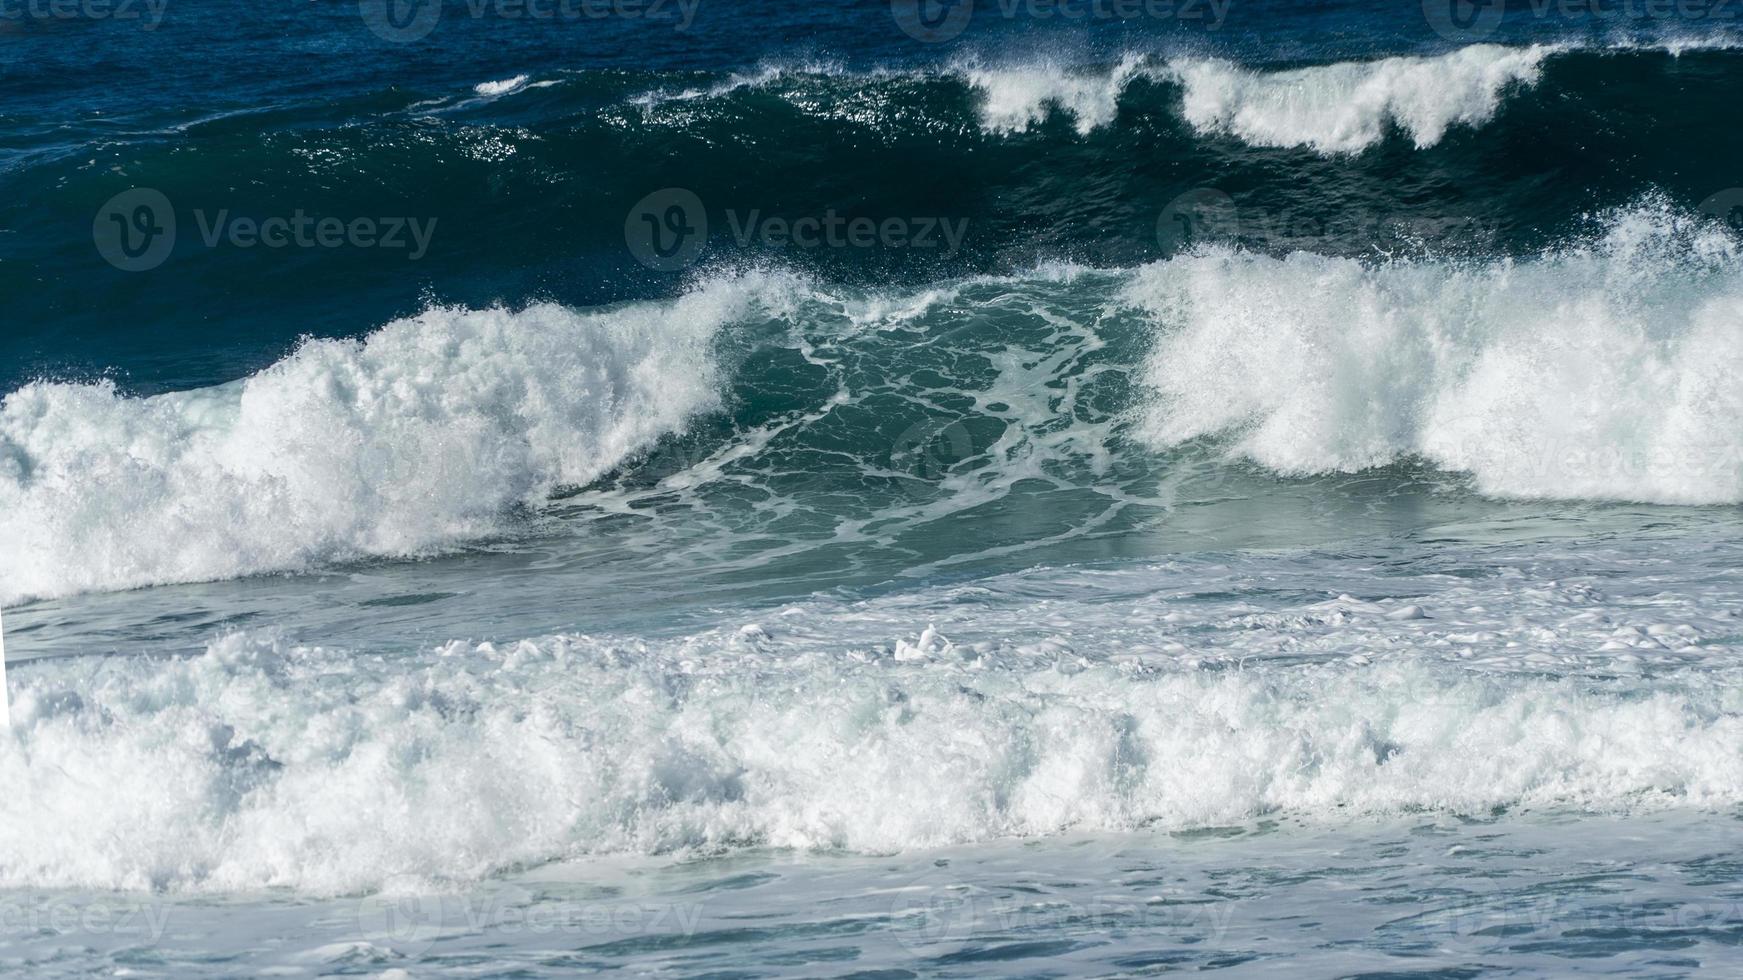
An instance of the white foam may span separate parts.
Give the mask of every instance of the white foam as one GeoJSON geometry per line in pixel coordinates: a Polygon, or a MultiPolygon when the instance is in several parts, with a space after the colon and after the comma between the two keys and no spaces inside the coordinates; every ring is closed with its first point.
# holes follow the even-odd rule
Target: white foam
{"type": "Polygon", "coordinates": [[[111,385],[30,384],[0,402],[0,534],[9,554],[0,569],[0,603],[79,592],[232,577],[364,555],[415,556],[502,531],[513,507],[538,504],[556,486],[585,484],[717,402],[721,382],[710,349],[718,329],[782,287],[767,276],[713,282],[678,300],[587,312],[540,304],[521,311],[436,308],[386,326],[361,341],[312,341],[266,371],[224,387],[146,398],[124,397],[111,385]]]}
{"type": "Polygon", "coordinates": [[[1127,299],[1156,318],[1163,331],[1146,375],[1156,395],[1142,430],[1159,447],[1215,434],[1231,437],[1234,452],[1287,475],[1358,470],[1414,456],[1473,474],[1481,491],[1502,496],[1716,504],[1743,502],[1743,293],[1743,265],[1737,241],[1719,228],[1650,202],[1612,217],[1602,241],[1527,261],[1474,265],[1428,261],[1371,264],[1299,253],[1283,260],[1217,249],[1150,266],[1136,276],[1127,299]]]}
{"type": "MultiPolygon", "coordinates": [[[[726,78],[704,88],[691,86],[680,89],[655,89],[633,96],[627,101],[648,112],[668,103],[722,98],[744,90],[760,91],[776,88],[795,79],[815,80],[844,77],[847,73],[837,62],[813,61],[792,64],[765,62],[748,71],[730,73],[726,78]]],[[[869,79],[884,78],[884,73],[874,72],[862,77],[869,79]]]]}
{"type": "Polygon", "coordinates": [[[816,601],[675,639],[570,636],[378,654],[292,645],[265,634],[228,636],[193,659],[101,658],[37,662],[13,673],[15,733],[0,739],[0,886],[340,893],[371,889],[398,877],[471,880],[514,867],[588,854],[715,852],[748,846],[892,851],[1064,831],[1219,826],[1279,813],[1332,824],[1423,809],[1485,815],[1495,806],[1610,811],[1743,805],[1743,687],[1734,647],[1738,594],[1712,575],[1735,551],[1676,580],[1667,550],[1626,560],[1584,547],[1551,569],[1542,550],[1468,557],[1510,572],[1486,581],[1431,574],[1361,578],[1352,589],[1410,588],[1400,599],[1279,599],[1356,570],[1260,558],[1252,565],[1042,571],[854,603],[816,601]],[[1607,637],[1623,636],[1650,676],[1605,653],[1581,667],[1607,637]]]}
{"type": "Polygon", "coordinates": [[[495,97],[511,93],[520,89],[528,83],[529,75],[521,74],[506,79],[481,83],[474,87],[474,91],[477,95],[487,97],[495,97]]]}
{"type": "Polygon", "coordinates": [[[980,96],[981,128],[990,133],[1022,133],[1057,111],[1072,116],[1077,133],[1085,135],[1114,121],[1126,86],[1139,77],[1174,81],[1182,87],[1182,116],[1199,132],[1234,136],[1254,145],[1283,147],[1306,146],[1327,154],[1354,152],[1378,143],[1392,124],[1408,132],[1418,148],[1437,144],[1452,125],[1479,125],[1491,119],[1508,89],[1537,82],[1543,61],[1558,49],[1540,45],[1526,48],[1474,45],[1438,57],[1396,57],[1277,71],[1247,68],[1219,59],[1175,59],[1160,67],[1132,54],[1104,72],[1083,72],[1048,62],[1008,66],[964,65],[956,71],[980,96]]]}
{"type": "Polygon", "coordinates": [[[1085,135],[1112,122],[1117,115],[1119,99],[1129,82],[1144,71],[1144,59],[1129,55],[1105,74],[1074,73],[1059,65],[1048,63],[1010,67],[966,67],[959,70],[969,85],[980,92],[982,129],[994,133],[1020,133],[1045,120],[1055,108],[1073,116],[1077,133],[1085,135]]]}
{"type": "Polygon", "coordinates": [[[1493,117],[1504,94],[1513,86],[1535,84],[1543,61],[1554,50],[1540,45],[1524,49],[1476,44],[1439,57],[1396,57],[1366,62],[1349,62],[1278,72],[1257,72],[1220,60],[1173,60],[1167,72],[1184,87],[1182,108],[1185,119],[1200,132],[1232,135],[1252,145],[1278,147],[1306,146],[1326,154],[1355,152],[1379,143],[1392,123],[1406,131],[1419,149],[1437,144],[1452,125],[1480,125],[1493,117]]]}

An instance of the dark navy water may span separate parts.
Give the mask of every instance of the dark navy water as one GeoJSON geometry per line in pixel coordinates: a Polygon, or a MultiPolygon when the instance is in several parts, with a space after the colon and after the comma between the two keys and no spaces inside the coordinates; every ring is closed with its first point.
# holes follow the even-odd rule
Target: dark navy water
{"type": "MultiPolygon", "coordinates": [[[[592,5],[533,5],[550,19],[504,17],[496,4],[447,4],[422,37],[404,41],[371,4],[207,2],[127,9],[137,19],[13,17],[1,21],[0,135],[0,292],[11,325],[0,342],[0,387],[35,378],[114,378],[134,392],[205,386],[249,374],[284,355],[300,336],[355,336],[434,301],[476,306],[547,299],[582,306],[676,294],[686,277],[643,268],[623,245],[624,215],[652,190],[688,187],[716,213],[710,264],[774,258],[835,280],[912,285],[972,273],[1014,271],[1045,258],[1128,266],[1164,256],[1155,218],[1177,195],[1210,185],[1268,216],[1265,247],[1363,255],[1395,228],[1491,255],[1529,252],[1577,231],[1580,217],[1657,190],[1690,208],[1736,182],[1737,128],[1723,124],[1743,89],[1735,52],[1612,51],[1618,40],[1711,37],[1732,29],[1726,20],[1537,15],[1523,5],[1491,30],[1483,19],[1472,33],[1490,44],[1582,43],[1600,50],[1553,58],[1541,83],[1506,103],[1482,133],[1456,132],[1424,153],[1397,134],[1355,160],[1199,138],[1175,114],[1179,86],[1140,78],[1119,96],[1116,119],[1084,138],[1060,117],[1014,139],[981,131],[975,91],[947,69],[970,61],[1093,72],[1130,55],[1218,57],[1261,68],[1446,52],[1460,46],[1411,3],[1189,3],[1170,17],[1109,17],[1126,6],[1066,5],[1078,20],[989,3],[945,5],[939,43],[916,42],[887,3],[699,4],[688,21],[674,0],[659,15],[591,17],[592,5]],[[961,249],[770,249],[733,241],[722,212],[937,217],[970,222],[961,249]],[[318,248],[204,247],[194,213],[262,219],[301,212],[315,218],[415,218],[436,225],[428,249],[318,248]],[[162,190],[183,222],[172,260],[148,276],[117,271],[92,248],[92,219],[107,200],[135,186],[162,190]],[[742,88],[673,120],[629,105],[641,93],[708,87],[773,65],[793,70],[785,86],[742,88]],[[504,99],[476,99],[473,86],[520,76],[559,84],[504,99]],[[956,9],[973,12],[956,33],[956,9]]],[[[424,30],[427,3],[406,4],[408,38],[424,30]]]]}

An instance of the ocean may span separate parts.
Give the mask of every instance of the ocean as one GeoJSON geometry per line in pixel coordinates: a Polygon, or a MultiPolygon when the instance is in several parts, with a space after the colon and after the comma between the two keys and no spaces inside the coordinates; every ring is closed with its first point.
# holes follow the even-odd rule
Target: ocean
{"type": "Polygon", "coordinates": [[[1255,975],[1385,977],[1736,975],[1743,946],[1743,4],[1711,2],[1232,0],[319,0],[0,0],[0,575],[11,727],[0,735],[0,967],[24,976],[809,977],[1255,975]]]}

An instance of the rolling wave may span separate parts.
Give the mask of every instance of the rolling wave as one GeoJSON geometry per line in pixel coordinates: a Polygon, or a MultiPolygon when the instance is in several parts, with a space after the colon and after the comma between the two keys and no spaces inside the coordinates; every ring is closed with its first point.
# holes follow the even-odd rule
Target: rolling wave
{"type": "Polygon", "coordinates": [[[174,385],[209,384],[256,370],[302,334],[379,324],[413,309],[425,291],[469,308],[542,297],[576,308],[675,294],[683,280],[642,268],[626,249],[625,216],[652,193],[672,186],[693,192],[710,217],[706,256],[794,267],[823,281],[897,289],[977,274],[1015,274],[1050,259],[1128,268],[1175,253],[1180,242],[1157,223],[1183,196],[1208,187],[1226,195],[1265,232],[1239,241],[1251,251],[1369,257],[1415,246],[1494,259],[1535,253],[1579,228],[1584,215],[1660,192],[1686,208],[1735,199],[1737,134],[1722,121],[1743,93],[1743,64],[1732,49],[1657,50],[1474,46],[1440,56],[1259,67],[1195,57],[1132,57],[1096,69],[1051,62],[968,63],[927,71],[860,71],[809,62],[733,73],[672,71],[498,72],[450,92],[384,90],[323,105],[282,104],[110,136],[72,156],[35,155],[10,176],[10,203],[0,202],[0,288],[13,294],[18,328],[0,337],[0,388],[36,377],[88,377],[110,368],[174,385]],[[309,292],[278,272],[286,256],[277,250],[204,247],[197,218],[223,214],[260,220],[298,212],[349,219],[374,213],[415,216],[441,228],[416,264],[390,251],[310,251],[295,257],[336,288],[309,292]],[[185,230],[153,279],[121,280],[91,247],[91,216],[117,195],[144,186],[171,200],[185,230]],[[780,246],[736,232],[753,216],[793,223],[834,215],[877,222],[921,218],[967,229],[949,248],[780,246]],[[140,345],[135,322],[102,313],[172,279],[201,317],[159,316],[145,327],[164,343],[140,345]],[[250,351],[230,370],[180,374],[200,356],[169,356],[169,346],[205,353],[229,343],[250,351]],[[259,282],[248,302],[211,284],[259,282]],[[45,194],[64,194],[59,212],[27,206],[45,194]],[[471,234],[517,248],[464,248],[471,234]],[[226,180],[238,170],[257,175],[245,188],[226,180]],[[90,309],[68,320],[57,309],[90,309]]]}
{"type": "Polygon", "coordinates": [[[1128,55],[1112,65],[1099,68],[1046,60],[1009,63],[968,60],[943,70],[856,73],[830,65],[768,66],[709,86],[647,91],[631,100],[656,120],[663,105],[700,99],[729,99],[755,92],[778,97],[807,112],[840,112],[858,122],[891,115],[898,106],[929,105],[950,85],[969,88],[980,130],[989,135],[1024,134],[1055,116],[1067,118],[1080,138],[1115,123],[1126,108],[1135,116],[1162,113],[1176,115],[1200,135],[1229,136],[1256,147],[1307,147],[1324,154],[1350,154],[1378,145],[1395,126],[1419,149],[1436,145],[1453,126],[1479,127],[1491,120],[1509,94],[1538,86],[1547,64],[1561,57],[1676,58],[1690,52],[1731,52],[1729,43],[1648,46],[1626,45],[1596,48],[1567,44],[1514,47],[1482,43],[1431,56],[1400,56],[1295,67],[1255,67],[1215,57],[1128,55]],[[1130,91],[1140,79],[1167,92],[1162,100],[1130,91]],[[854,89],[876,98],[869,104],[846,96],[854,89]]]}
{"type": "MultiPolygon", "coordinates": [[[[30,384],[0,402],[0,527],[16,556],[0,573],[0,598],[12,599],[231,577],[365,557],[432,554],[510,529],[514,512],[540,508],[555,492],[634,474],[652,450],[709,417],[705,442],[662,460],[650,494],[689,501],[674,520],[718,520],[717,531],[749,535],[802,509],[833,539],[860,537],[868,525],[922,525],[1048,485],[1103,501],[1162,507],[1157,480],[1192,453],[1226,466],[1255,461],[1282,479],[1426,461],[1494,496],[1722,505],[1743,501],[1743,252],[1729,228],[1658,199],[1607,215],[1598,234],[1527,260],[1347,259],[1301,252],[1280,258],[1214,245],[1130,270],[1047,265],[1015,277],[973,277],[918,291],[832,287],[783,271],[716,272],[682,298],[580,312],[548,304],[517,311],[435,308],[357,341],[317,341],[241,383],[150,398],[125,398],[111,385],[30,384]],[[729,326],[773,322],[780,333],[739,336],[741,368],[722,364],[715,344],[729,326]]],[[[564,501],[570,508],[612,498],[605,488],[564,501]]]]}

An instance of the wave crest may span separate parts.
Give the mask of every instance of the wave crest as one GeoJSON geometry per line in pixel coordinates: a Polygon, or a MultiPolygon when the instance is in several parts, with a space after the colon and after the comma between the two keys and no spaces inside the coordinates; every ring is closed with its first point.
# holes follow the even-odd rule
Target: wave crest
{"type": "Polygon", "coordinates": [[[1390,123],[1407,131],[1418,149],[1436,145],[1452,125],[1479,125],[1491,120],[1509,87],[1535,84],[1551,48],[1536,46],[1521,49],[1476,44],[1436,58],[1394,57],[1371,62],[1345,63],[1270,73],[1253,72],[1219,60],[1171,61],[1168,73],[1183,86],[1183,116],[1198,132],[1232,135],[1254,146],[1307,147],[1326,154],[1357,152],[1381,142],[1390,123]]]}
{"type": "Polygon", "coordinates": [[[1427,261],[1380,265],[1298,253],[1283,260],[1218,249],[1142,269],[1128,290],[1128,300],[1166,325],[1145,374],[1155,396],[1142,431],[1153,444],[1167,447],[1212,434],[1233,437],[1233,452],[1287,475],[1360,470],[1415,456],[1473,475],[1480,491],[1506,497],[1610,499],[1680,504],[1728,504],[1743,497],[1743,282],[1743,254],[1728,232],[1659,203],[1613,215],[1602,241],[1527,261],[1465,266],[1427,261]]]}
{"type": "Polygon", "coordinates": [[[1453,125],[1479,125],[1492,119],[1508,89],[1537,83],[1544,60],[1558,49],[1540,45],[1527,48],[1476,45],[1435,57],[1393,57],[1373,61],[1345,62],[1281,71],[1251,69],[1218,59],[1174,59],[1161,66],[1131,55],[1104,73],[1073,72],[1054,64],[958,69],[965,81],[980,94],[981,129],[994,134],[1022,133],[1057,111],[1071,116],[1080,136],[1114,122],[1128,85],[1139,77],[1180,86],[1182,116],[1198,133],[1233,136],[1253,146],[1310,148],[1325,154],[1357,152],[1381,142],[1391,124],[1404,129],[1419,149],[1437,144],[1453,125]]]}
{"type": "Polygon", "coordinates": [[[147,398],[124,397],[111,385],[30,384],[0,402],[0,537],[9,542],[10,560],[0,571],[0,602],[297,569],[328,559],[422,554],[504,530],[508,510],[540,502],[556,486],[586,484],[718,402],[721,379],[711,351],[715,334],[775,285],[769,279],[751,277],[706,285],[680,299],[585,313],[543,303],[520,311],[438,308],[389,324],[360,341],[312,340],[277,364],[249,378],[220,387],[147,398]]]}

